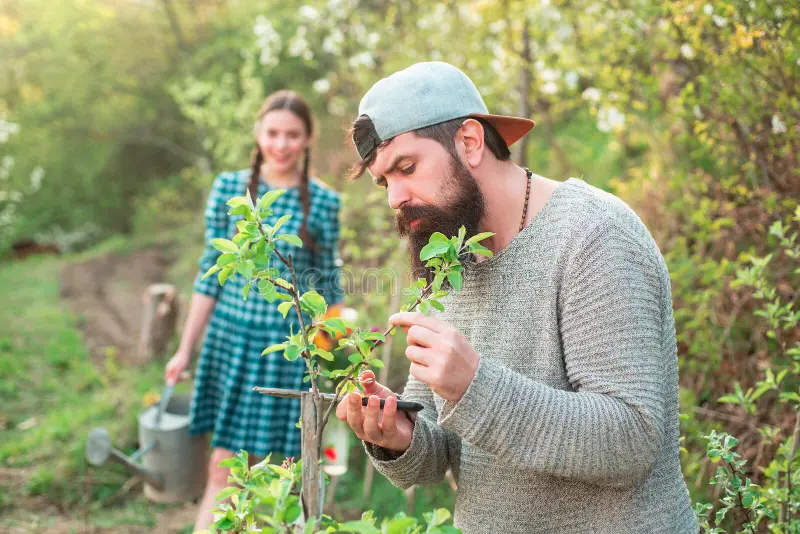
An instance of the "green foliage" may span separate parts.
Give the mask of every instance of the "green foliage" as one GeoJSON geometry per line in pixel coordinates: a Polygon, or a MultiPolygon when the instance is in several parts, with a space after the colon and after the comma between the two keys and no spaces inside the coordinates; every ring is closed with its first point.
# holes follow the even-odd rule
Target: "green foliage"
{"type": "Polygon", "coordinates": [[[446,524],[452,515],[445,509],[437,509],[424,515],[424,523],[420,524],[419,520],[400,513],[379,523],[371,511],[366,511],[358,521],[337,522],[328,516],[323,516],[318,526],[312,517],[307,523],[302,516],[302,508],[299,501],[299,489],[303,463],[288,459],[279,466],[269,463],[269,457],[252,467],[248,467],[248,457],[246,451],[240,451],[235,457],[222,461],[219,466],[230,468],[229,482],[233,485],[221,491],[217,496],[217,501],[225,501],[214,508],[215,521],[210,530],[197,532],[208,534],[219,532],[234,533],[256,532],[282,534],[289,532],[308,534],[345,533],[378,534],[456,534],[461,531],[446,524]]]}
{"type": "MultiPolygon", "coordinates": [[[[771,341],[771,358],[763,374],[750,389],[744,390],[738,382],[734,384],[734,393],[722,396],[718,401],[740,406],[746,413],[757,415],[760,410],[774,410],[774,405],[766,409],[759,400],[769,395],[780,405],[788,406],[795,422],[793,434],[782,439],[776,454],[767,465],[761,467],[765,479],[759,488],[745,474],[746,461],[735,450],[739,440],[728,434],[712,432],[708,437],[707,458],[714,462],[722,462],[710,483],[721,487],[721,497],[718,504],[697,504],[695,509],[704,532],[715,533],[727,532],[725,525],[737,524],[737,532],[756,533],[761,525],[776,533],[795,532],[800,528],[800,495],[797,454],[800,441],[800,340],[789,346],[789,341],[795,333],[800,314],[794,311],[795,300],[785,301],[776,288],[768,268],[776,255],[784,256],[794,281],[800,279],[800,258],[797,237],[800,226],[800,208],[789,220],[773,222],[768,233],[775,239],[775,251],[762,257],[748,256],[737,271],[737,278],[731,285],[736,288],[752,290],[752,297],[760,302],[760,306],[753,314],[766,324],[766,338],[771,341]],[[713,522],[709,515],[716,509],[713,522]],[[736,512],[740,517],[732,517],[736,512]]],[[[777,439],[781,430],[766,426],[759,430],[766,439],[777,439]]]]}

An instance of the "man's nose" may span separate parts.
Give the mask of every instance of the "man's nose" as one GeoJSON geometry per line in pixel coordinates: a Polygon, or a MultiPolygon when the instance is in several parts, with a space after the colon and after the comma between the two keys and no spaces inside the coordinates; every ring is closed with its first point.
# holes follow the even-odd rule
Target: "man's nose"
{"type": "Polygon", "coordinates": [[[400,184],[394,184],[390,183],[387,187],[388,201],[391,208],[396,210],[402,207],[407,202],[410,200],[410,195],[407,188],[400,184]]]}

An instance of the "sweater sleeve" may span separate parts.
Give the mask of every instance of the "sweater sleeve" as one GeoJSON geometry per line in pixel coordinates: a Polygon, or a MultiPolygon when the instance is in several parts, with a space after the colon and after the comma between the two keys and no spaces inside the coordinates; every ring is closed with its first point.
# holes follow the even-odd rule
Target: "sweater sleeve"
{"type": "Polygon", "coordinates": [[[211,245],[211,241],[216,238],[226,238],[230,239],[233,235],[227,235],[228,225],[228,210],[227,201],[235,195],[226,193],[226,181],[231,179],[228,174],[224,173],[216,177],[207,201],[205,212],[205,248],[198,262],[199,269],[194,282],[194,291],[217,299],[222,287],[218,282],[217,277],[213,275],[203,279],[203,275],[215,264],[221,253],[211,245]]]}
{"type": "Polygon", "coordinates": [[[385,476],[396,486],[403,489],[416,485],[427,485],[436,484],[442,481],[448,468],[452,468],[457,477],[460,446],[459,437],[438,425],[437,414],[432,392],[428,386],[410,375],[402,399],[423,403],[424,409],[418,413],[414,425],[411,444],[407,450],[400,455],[364,441],[365,448],[377,470],[385,476]]]}
{"type": "Polygon", "coordinates": [[[644,246],[641,239],[611,224],[604,224],[583,241],[566,270],[560,296],[560,327],[566,373],[573,391],[559,390],[515,372],[488,358],[482,357],[472,382],[458,404],[446,403],[437,422],[474,446],[523,469],[600,485],[628,487],[641,483],[648,477],[664,439],[665,413],[666,355],[662,345],[662,305],[669,277],[656,261],[657,248],[644,246]]]}

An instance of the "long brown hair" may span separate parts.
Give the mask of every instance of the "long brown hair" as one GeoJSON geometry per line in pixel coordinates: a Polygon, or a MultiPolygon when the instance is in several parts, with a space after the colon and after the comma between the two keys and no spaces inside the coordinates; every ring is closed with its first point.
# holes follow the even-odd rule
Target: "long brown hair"
{"type": "MultiPolygon", "coordinates": [[[[261,123],[265,115],[271,111],[282,109],[286,109],[292,112],[303,122],[308,136],[312,136],[314,127],[311,109],[304,99],[297,93],[287,90],[280,90],[270,95],[259,110],[257,118],[257,126],[261,123]]],[[[299,196],[303,211],[303,218],[300,231],[300,236],[305,246],[310,249],[314,250],[314,244],[308,229],[308,223],[310,208],[309,172],[310,162],[310,149],[306,147],[304,155],[304,159],[299,188],[299,196]]],[[[251,196],[254,200],[257,194],[261,166],[265,160],[257,142],[251,154],[251,166],[252,170],[248,187],[251,196]]]]}

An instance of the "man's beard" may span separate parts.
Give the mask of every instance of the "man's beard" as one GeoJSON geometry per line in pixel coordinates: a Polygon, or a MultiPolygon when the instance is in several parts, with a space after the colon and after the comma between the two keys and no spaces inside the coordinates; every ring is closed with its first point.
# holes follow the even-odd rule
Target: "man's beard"
{"type": "Polygon", "coordinates": [[[395,216],[396,230],[401,237],[408,237],[408,244],[410,259],[411,274],[414,279],[423,277],[431,282],[430,270],[419,257],[420,252],[434,232],[440,232],[449,238],[457,235],[460,227],[464,226],[468,237],[478,233],[478,226],[484,215],[486,207],[484,197],[476,180],[459,159],[451,156],[450,161],[450,172],[439,193],[445,204],[443,208],[431,205],[416,206],[398,209],[395,216]],[[420,223],[412,230],[409,223],[418,218],[420,223]]]}

